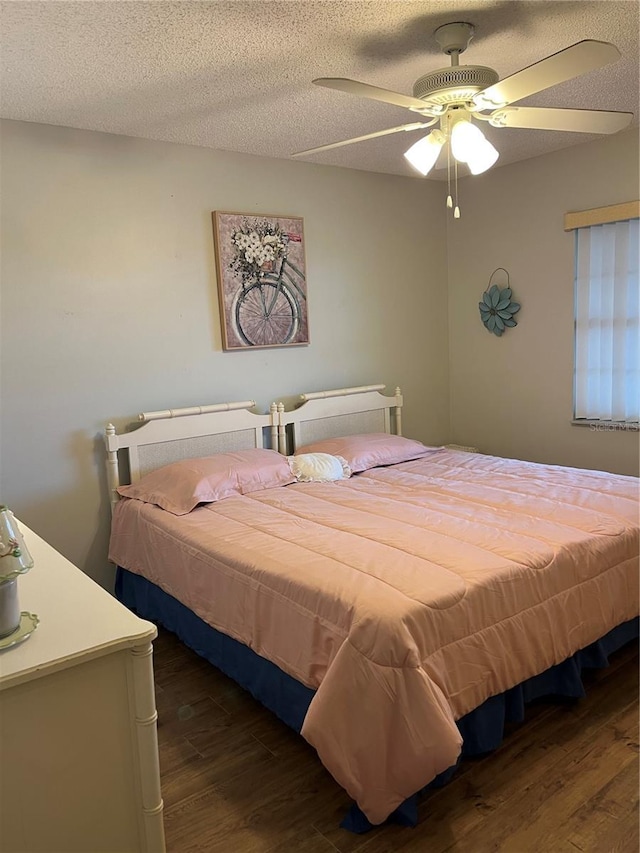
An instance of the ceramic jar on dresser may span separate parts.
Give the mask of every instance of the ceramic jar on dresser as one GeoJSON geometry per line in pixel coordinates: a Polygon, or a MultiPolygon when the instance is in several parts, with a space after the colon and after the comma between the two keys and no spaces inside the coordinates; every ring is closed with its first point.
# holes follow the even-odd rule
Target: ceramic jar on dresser
{"type": "Polygon", "coordinates": [[[156,635],[155,626],[135,616],[22,523],[20,527],[34,562],[33,570],[20,579],[20,602],[23,609],[38,615],[37,629],[23,642],[0,651],[0,853],[161,853],[165,850],[160,787],[151,643],[156,635]]]}

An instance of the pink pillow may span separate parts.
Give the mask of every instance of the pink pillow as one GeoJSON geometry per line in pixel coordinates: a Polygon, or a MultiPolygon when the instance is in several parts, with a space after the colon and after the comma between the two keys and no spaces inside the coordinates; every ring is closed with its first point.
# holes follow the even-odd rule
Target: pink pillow
{"type": "Polygon", "coordinates": [[[327,453],[344,458],[354,474],[374,467],[384,466],[419,458],[432,450],[418,441],[399,436],[382,433],[372,433],[322,440],[295,450],[295,454],[308,453],[327,453]]]}
{"type": "Polygon", "coordinates": [[[217,454],[207,457],[179,461],[151,472],[133,484],[119,487],[117,491],[122,496],[155,504],[176,515],[185,515],[200,503],[217,501],[227,497],[285,485],[295,482],[287,458],[273,450],[259,449],[248,450],[217,454]]]}

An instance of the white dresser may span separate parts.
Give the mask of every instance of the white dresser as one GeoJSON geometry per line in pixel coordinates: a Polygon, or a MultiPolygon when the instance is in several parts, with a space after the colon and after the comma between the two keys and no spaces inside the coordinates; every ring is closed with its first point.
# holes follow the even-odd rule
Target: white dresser
{"type": "Polygon", "coordinates": [[[156,635],[155,626],[135,616],[22,523],[20,527],[35,567],[19,579],[20,609],[38,614],[40,622],[34,633],[20,644],[0,652],[0,852],[5,853],[159,853],[165,850],[159,772],[151,642],[156,635]]]}

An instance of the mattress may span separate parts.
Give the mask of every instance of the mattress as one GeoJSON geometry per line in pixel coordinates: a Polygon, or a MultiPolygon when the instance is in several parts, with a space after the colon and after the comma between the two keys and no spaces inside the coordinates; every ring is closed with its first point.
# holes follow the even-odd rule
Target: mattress
{"type": "Polygon", "coordinates": [[[349,792],[372,823],[380,823],[395,807],[457,761],[462,740],[454,722],[487,699],[558,663],[638,613],[638,482],[632,478],[440,450],[416,461],[368,471],[348,480],[327,484],[297,484],[206,504],[180,518],[137,500],[120,501],[114,515],[110,559],[158,585],[210,625],[246,645],[316,692],[301,729],[335,779],[349,792]]]}

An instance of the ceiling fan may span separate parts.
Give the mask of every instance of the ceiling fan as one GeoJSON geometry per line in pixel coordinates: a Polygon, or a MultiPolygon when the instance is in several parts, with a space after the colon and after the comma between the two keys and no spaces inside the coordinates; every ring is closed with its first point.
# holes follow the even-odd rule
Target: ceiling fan
{"type": "MultiPolygon", "coordinates": [[[[451,66],[427,73],[415,82],[412,97],[346,78],[319,78],[312,81],[316,85],[406,108],[420,116],[423,120],[298,152],[292,156],[303,156],[403,131],[414,131],[439,125],[405,152],[405,157],[423,176],[434,167],[442,147],[447,143],[448,160],[453,155],[456,170],[458,162],[465,163],[473,174],[479,174],[492,166],[498,158],[498,152],[482,133],[477,123],[484,121],[497,128],[522,128],[608,134],[617,132],[629,124],[633,116],[631,112],[515,106],[511,105],[538,92],[616,61],[621,55],[612,43],[595,40],[583,40],[541,60],[501,80],[496,71],[489,67],[459,64],[459,57],[466,49],[474,34],[474,26],[463,21],[443,25],[435,30],[434,36],[443,52],[451,57],[451,66]]],[[[450,194],[446,204],[452,207],[450,194]]]]}

